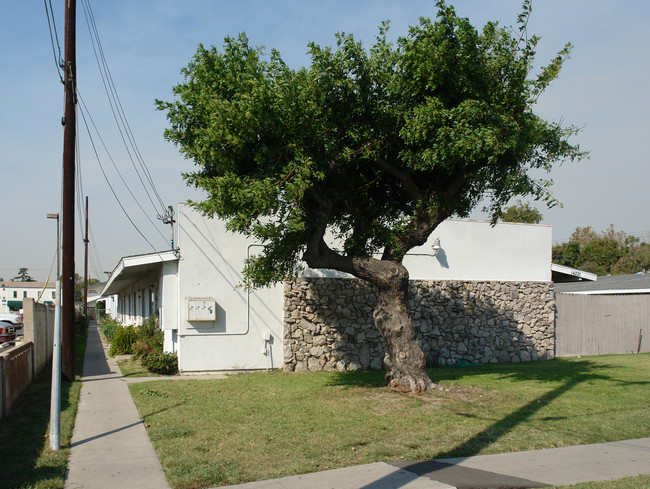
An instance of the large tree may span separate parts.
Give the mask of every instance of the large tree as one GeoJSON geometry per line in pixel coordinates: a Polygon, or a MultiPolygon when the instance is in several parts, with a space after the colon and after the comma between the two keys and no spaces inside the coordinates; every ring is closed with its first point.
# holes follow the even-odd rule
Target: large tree
{"type": "Polygon", "coordinates": [[[557,75],[570,50],[569,44],[535,76],[531,75],[537,37],[528,37],[525,28],[531,6],[527,0],[518,19],[519,30],[488,23],[480,32],[441,0],[437,2],[437,20],[422,19],[394,44],[387,40],[388,22],[380,27],[376,43],[367,51],[352,35],[338,34],[335,48],[310,44],[311,66],[292,70],[274,49],[267,58],[262,49],[251,46],[245,34],[225,39],[222,51],[200,45],[192,61],[182,72],[186,80],[174,87],[175,101],[156,101],[171,123],[164,136],[196,163],[196,171],[183,175],[188,183],[207,191],[208,197],[194,206],[204,214],[225,219],[229,230],[253,236],[264,243],[263,253],[248,260],[243,276],[250,287],[264,286],[294,276],[302,266],[343,271],[375,285],[379,300],[374,313],[375,324],[386,342],[386,376],[393,390],[419,392],[434,386],[425,371],[425,359],[410,320],[407,304],[409,274],[401,260],[411,248],[424,244],[434,229],[449,216],[465,216],[486,197],[495,220],[504,205],[516,194],[552,202],[547,181],[534,179],[529,171],[549,171],[556,161],[582,157],[580,149],[567,141],[576,129],[543,120],[532,111],[539,96],[557,75]]]}

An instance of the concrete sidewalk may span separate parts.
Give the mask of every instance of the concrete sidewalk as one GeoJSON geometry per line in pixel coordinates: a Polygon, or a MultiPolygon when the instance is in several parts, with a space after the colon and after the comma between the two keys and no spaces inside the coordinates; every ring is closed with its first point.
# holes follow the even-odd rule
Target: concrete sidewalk
{"type": "Polygon", "coordinates": [[[582,482],[612,480],[642,474],[650,474],[650,438],[616,442],[521,452],[419,462],[378,463],[231,486],[228,488],[251,489],[477,489],[522,489],[574,484],[582,482]]]}
{"type": "Polygon", "coordinates": [[[84,360],[81,395],[71,445],[71,451],[64,489],[112,489],[116,488],[165,489],[170,487],[129,391],[115,360],[106,355],[102,345],[96,323],[91,322],[84,360]]]}
{"type": "MultiPolygon", "coordinates": [[[[591,445],[419,462],[378,463],[237,485],[227,487],[246,489],[481,489],[495,488],[506,489],[544,487],[582,482],[619,479],[624,477],[650,473],[650,438],[591,445]]],[[[127,382],[123,379],[115,359],[108,357],[101,343],[96,323],[91,323],[85,357],[81,395],[74,431],[65,489],[102,489],[106,488],[165,489],[170,487],[129,392],[127,382]]],[[[173,377],[178,380],[188,377],[173,377]]]]}

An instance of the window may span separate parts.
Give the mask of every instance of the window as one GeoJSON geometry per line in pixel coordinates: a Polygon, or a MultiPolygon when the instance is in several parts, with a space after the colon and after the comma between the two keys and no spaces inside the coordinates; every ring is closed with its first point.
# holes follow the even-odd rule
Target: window
{"type": "Polygon", "coordinates": [[[13,291],[13,298],[17,298],[17,291],[13,291]]]}
{"type": "Polygon", "coordinates": [[[27,291],[23,291],[23,298],[27,298],[27,291]]]}
{"type": "Polygon", "coordinates": [[[53,300],[54,299],[56,298],[55,293],[55,291],[54,290],[51,294],[53,300]]]}

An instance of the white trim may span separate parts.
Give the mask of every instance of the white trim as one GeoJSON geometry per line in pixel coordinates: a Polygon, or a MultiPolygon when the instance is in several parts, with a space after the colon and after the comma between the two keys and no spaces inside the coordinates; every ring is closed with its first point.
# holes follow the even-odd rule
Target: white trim
{"type": "Polygon", "coordinates": [[[582,280],[597,281],[597,275],[592,273],[577,269],[553,263],[551,263],[551,271],[571,276],[582,280]]]}
{"type": "Polygon", "coordinates": [[[620,295],[643,294],[650,294],[650,289],[613,289],[609,290],[598,290],[578,291],[556,292],[561,294],[582,295],[620,295]]]}
{"type": "Polygon", "coordinates": [[[100,298],[114,293],[117,291],[111,291],[111,287],[113,284],[125,270],[138,266],[155,264],[180,260],[177,250],[167,250],[169,251],[150,253],[152,254],[139,255],[128,257],[123,257],[111,274],[111,275],[100,293],[100,298]]]}

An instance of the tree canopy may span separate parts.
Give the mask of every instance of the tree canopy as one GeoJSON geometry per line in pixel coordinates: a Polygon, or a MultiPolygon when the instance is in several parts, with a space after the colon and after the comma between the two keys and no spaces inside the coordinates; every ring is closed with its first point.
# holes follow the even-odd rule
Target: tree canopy
{"type": "Polygon", "coordinates": [[[516,204],[508,207],[499,215],[499,219],[505,222],[524,223],[538,224],[542,221],[543,216],[539,210],[533,207],[531,207],[529,203],[523,203],[519,199],[516,204]]]}
{"type": "Polygon", "coordinates": [[[610,225],[607,229],[597,233],[591,226],[577,228],[572,234],[569,241],[553,246],[552,254],[554,263],[580,269],[600,275],[636,273],[640,271],[650,269],[650,247],[643,243],[639,243],[639,239],[622,231],[615,231],[614,226],[610,225]]]}
{"type": "Polygon", "coordinates": [[[28,272],[28,268],[19,268],[17,275],[12,279],[13,281],[26,282],[34,282],[35,280],[30,276],[28,272]]]}
{"type": "Polygon", "coordinates": [[[166,112],[171,126],[165,133],[199,169],[184,176],[188,183],[208,191],[209,197],[195,206],[206,214],[227,218],[229,229],[258,237],[266,244],[264,252],[249,264],[247,279],[254,285],[264,285],[292,275],[300,265],[302,254],[312,235],[326,226],[343,238],[345,255],[369,255],[385,248],[388,259],[400,259],[406,251],[423,240],[440,221],[452,216],[465,216],[487,195],[495,213],[514,195],[532,195],[549,200],[548,181],[536,181],[527,173],[531,169],[549,170],[555,161],[580,157],[580,150],[566,140],[576,129],[541,119],[531,111],[538,96],[557,74],[570,49],[569,44],[536,76],[530,77],[537,38],[526,39],[511,30],[489,22],[481,33],[443,2],[438,2],[438,22],[423,19],[393,46],[387,39],[388,22],[381,26],[376,44],[366,51],[350,34],[338,34],[336,49],[309,44],[312,61],[310,68],[289,69],[275,49],[267,60],[262,49],[250,46],[246,35],[225,38],[223,51],[200,46],[192,62],[182,71],[187,80],[174,88],[177,101],[157,103],[166,112]]]}
{"type": "MultiPolygon", "coordinates": [[[[196,163],[196,170],[183,175],[188,184],[206,190],[208,198],[193,205],[204,214],[225,219],[229,230],[258,238],[264,245],[263,252],[249,260],[243,275],[248,286],[263,286],[294,276],[301,267],[338,269],[370,282],[383,291],[399,289],[400,301],[407,295],[408,273],[400,263],[409,250],[424,243],[439,223],[452,216],[466,217],[485,198],[495,221],[512,196],[531,196],[553,205],[548,180],[531,177],[531,170],[548,172],[556,161],[579,159],[585,154],[568,140],[577,129],[542,119],[532,111],[538,98],[557,75],[571,48],[569,43],[537,74],[531,73],[538,39],[525,33],[531,3],[526,0],[515,30],[490,21],[480,32],[441,0],[435,22],[424,17],[394,44],[387,39],[388,22],[381,24],[375,44],[366,50],[351,34],[337,33],[335,48],[309,44],[310,67],[289,68],[275,49],[266,57],[262,48],[251,46],[245,34],[225,38],[222,50],[200,46],[190,64],[182,70],[185,80],[174,88],[175,101],[156,103],[166,113],[170,125],[164,136],[196,163]],[[334,248],[325,233],[341,245],[334,248]]],[[[374,322],[381,323],[386,304],[380,299],[374,322]]]]}

